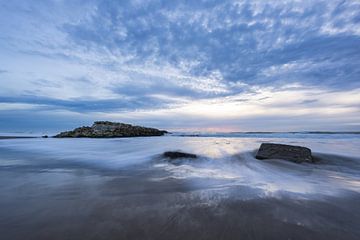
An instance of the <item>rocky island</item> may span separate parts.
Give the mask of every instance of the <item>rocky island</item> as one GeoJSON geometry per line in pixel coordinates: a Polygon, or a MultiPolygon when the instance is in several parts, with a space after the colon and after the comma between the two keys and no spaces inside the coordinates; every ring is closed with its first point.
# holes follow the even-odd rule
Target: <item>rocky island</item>
{"type": "Polygon", "coordinates": [[[168,132],[167,131],[139,126],[129,125],[131,124],[120,123],[105,121],[96,121],[91,127],[87,126],[80,127],[70,131],[61,132],[53,137],[58,138],[80,138],[84,137],[91,138],[106,138],[127,137],[134,137],[157,136],[161,136],[168,132]]]}

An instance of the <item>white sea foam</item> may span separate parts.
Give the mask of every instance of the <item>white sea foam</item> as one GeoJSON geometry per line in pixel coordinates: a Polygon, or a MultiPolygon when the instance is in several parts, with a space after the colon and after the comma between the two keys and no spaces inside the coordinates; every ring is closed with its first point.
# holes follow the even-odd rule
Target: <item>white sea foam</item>
{"type": "MultiPolygon", "coordinates": [[[[0,167],[46,166],[48,168],[64,168],[64,165],[80,164],[88,167],[112,170],[122,169],[139,165],[147,164],[157,170],[163,170],[168,173],[164,178],[190,179],[194,182],[198,180],[211,180],[214,187],[218,186],[241,185],[262,189],[266,194],[271,194],[281,191],[304,194],[334,194],[346,190],[360,192],[360,164],[359,160],[360,152],[360,139],[355,137],[349,138],[343,138],[336,136],[313,138],[264,138],[184,137],[164,136],[166,137],[138,138],[106,139],[14,139],[0,140],[0,167]],[[296,164],[284,161],[259,161],[254,158],[254,152],[261,142],[274,142],[305,146],[311,148],[316,153],[327,153],[321,156],[322,161],[318,164],[296,164]],[[178,150],[198,154],[201,159],[190,161],[184,161],[183,164],[174,165],[159,157],[162,152],[170,150],[178,150]]],[[[156,180],[164,180],[163,175],[156,180]]]]}

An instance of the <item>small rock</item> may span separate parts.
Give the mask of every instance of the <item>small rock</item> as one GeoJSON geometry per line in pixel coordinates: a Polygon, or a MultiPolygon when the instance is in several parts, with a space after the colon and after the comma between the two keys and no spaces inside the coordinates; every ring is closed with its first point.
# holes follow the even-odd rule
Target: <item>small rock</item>
{"type": "Polygon", "coordinates": [[[197,158],[197,155],[188,153],[181,152],[175,151],[169,151],[164,153],[163,152],[163,156],[170,159],[189,158],[197,158]]]}
{"type": "Polygon", "coordinates": [[[296,163],[309,162],[313,162],[312,154],[310,149],[305,147],[288,145],[282,144],[266,143],[262,143],[256,155],[256,158],[261,160],[266,159],[281,159],[291,161],[296,163]]]}
{"type": "Polygon", "coordinates": [[[42,138],[48,138],[48,135],[43,135],[42,138]]]}

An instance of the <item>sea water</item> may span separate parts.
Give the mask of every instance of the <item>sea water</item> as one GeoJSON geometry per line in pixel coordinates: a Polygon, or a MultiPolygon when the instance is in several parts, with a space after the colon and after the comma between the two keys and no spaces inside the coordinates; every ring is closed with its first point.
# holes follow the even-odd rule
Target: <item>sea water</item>
{"type": "Polygon", "coordinates": [[[243,184],[249,186],[259,187],[269,192],[280,191],[286,191],[304,193],[315,193],[334,194],[338,190],[345,189],[360,192],[360,160],[360,134],[280,134],[234,134],[202,135],[194,137],[180,136],[147,137],[104,139],[72,138],[64,139],[48,138],[16,139],[0,140],[0,169],[6,169],[37,168],[45,170],[80,168],[79,167],[111,171],[144,165],[150,166],[155,170],[162,169],[169,173],[168,177],[179,178],[191,178],[216,179],[231,180],[229,184],[243,184]],[[296,164],[280,160],[262,161],[255,159],[256,149],[264,142],[270,142],[304,146],[312,149],[314,155],[322,159],[316,164],[296,164]],[[200,158],[196,160],[185,160],[180,164],[175,165],[161,158],[161,154],[166,151],[180,151],[197,154],[200,158]]]}
{"type": "Polygon", "coordinates": [[[156,137],[120,138],[106,139],[72,138],[62,139],[52,138],[0,139],[0,227],[2,236],[6,239],[80,239],[94,238],[99,239],[167,239],[177,237],[181,239],[203,238],[210,239],[232,239],[264,239],[264,236],[276,239],[328,239],[332,237],[339,239],[358,239],[360,218],[358,205],[360,198],[360,134],[327,134],[259,133],[255,134],[178,134],[156,137]],[[314,164],[306,163],[298,164],[282,160],[257,160],[255,156],[260,144],[265,142],[280,143],[309,147],[318,161],[314,164]],[[198,159],[184,159],[173,164],[161,155],[166,151],[180,151],[197,154],[198,159]]]}

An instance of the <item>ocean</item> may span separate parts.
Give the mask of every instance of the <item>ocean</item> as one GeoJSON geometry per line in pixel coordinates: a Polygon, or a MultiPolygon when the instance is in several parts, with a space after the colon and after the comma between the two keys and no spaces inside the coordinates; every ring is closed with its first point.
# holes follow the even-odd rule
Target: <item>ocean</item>
{"type": "Polygon", "coordinates": [[[211,133],[178,133],[160,137],[97,139],[81,138],[77,139],[34,138],[0,139],[0,229],[1,239],[360,239],[360,134],[354,133],[211,133]],[[309,147],[318,161],[313,164],[308,163],[298,164],[281,160],[256,160],[255,155],[260,144],[265,142],[280,143],[309,147]],[[183,160],[174,164],[161,156],[164,151],[181,151],[197,154],[200,158],[183,160]]]}

